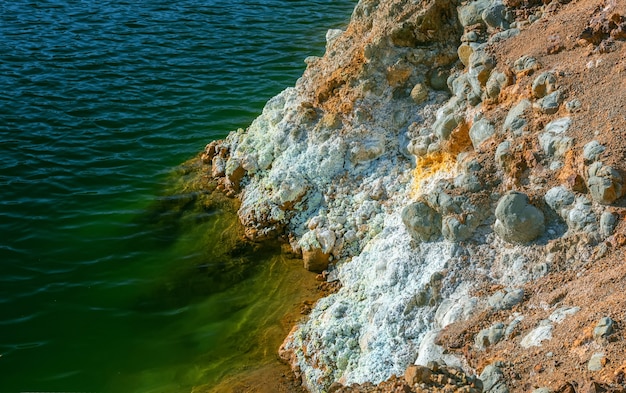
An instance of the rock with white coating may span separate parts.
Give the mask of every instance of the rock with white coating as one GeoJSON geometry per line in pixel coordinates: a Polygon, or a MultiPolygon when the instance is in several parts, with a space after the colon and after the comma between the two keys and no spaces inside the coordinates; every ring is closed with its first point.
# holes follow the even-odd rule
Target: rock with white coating
{"type": "Polygon", "coordinates": [[[584,230],[588,232],[591,232],[595,230],[595,226],[597,222],[597,216],[593,211],[591,202],[586,198],[581,196],[577,198],[575,204],[567,211],[566,220],[569,230],[578,231],[584,230]]]}
{"type": "Polygon", "coordinates": [[[561,307],[557,309],[549,316],[549,320],[555,323],[559,323],[563,322],[566,318],[579,312],[580,311],[580,307],[576,307],[564,306],[566,307],[561,307]]]}
{"type": "Polygon", "coordinates": [[[551,321],[543,320],[538,326],[523,337],[520,343],[522,347],[527,349],[531,347],[537,346],[541,346],[543,341],[549,340],[552,338],[552,334],[553,326],[549,322],[551,321]]]}
{"type": "Polygon", "coordinates": [[[527,196],[523,193],[512,191],[501,198],[496,208],[496,221],[494,225],[495,232],[503,239],[509,242],[516,243],[527,243],[542,235],[545,229],[544,216],[542,212],[534,206],[530,204],[527,196]]]}

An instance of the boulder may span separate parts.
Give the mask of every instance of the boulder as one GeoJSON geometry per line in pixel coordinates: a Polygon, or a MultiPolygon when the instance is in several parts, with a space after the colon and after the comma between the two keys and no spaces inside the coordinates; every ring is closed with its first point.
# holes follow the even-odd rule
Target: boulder
{"type": "Polygon", "coordinates": [[[422,242],[434,241],[441,235],[441,215],[436,211],[426,204],[422,202],[414,202],[407,206],[403,209],[401,215],[403,222],[409,233],[415,240],[422,242]]]}
{"type": "Polygon", "coordinates": [[[305,269],[312,272],[320,273],[328,268],[330,255],[329,253],[324,253],[320,248],[316,247],[312,247],[309,249],[303,249],[302,251],[304,266],[305,269]]]}
{"type": "Polygon", "coordinates": [[[485,9],[490,6],[490,0],[479,0],[475,1],[469,2],[465,5],[458,7],[457,9],[459,21],[463,27],[474,25],[479,23],[483,23],[482,14],[485,9]]]}
{"type": "Polygon", "coordinates": [[[478,218],[471,214],[468,214],[464,220],[460,220],[459,217],[453,215],[444,217],[442,220],[442,225],[441,232],[445,239],[454,242],[466,240],[472,236],[479,223],[478,218]]]}
{"type": "Polygon", "coordinates": [[[482,91],[480,81],[474,76],[469,73],[463,73],[452,81],[452,91],[455,96],[463,100],[467,101],[468,104],[474,106],[478,105],[481,101],[482,91]]]}
{"type": "Polygon", "coordinates": [[[495,232],[503,239],[508,242],[517,243],[527,243],[542,235],[545,229],[544,216],[541,211],[529,203],[528,197],[524,194],[516,191],[511,191],[501,198],[498,204],[495,212],[496,220],[494,227],[495,232]]]}
{"type": "Polygon", "coordinates": [[[572,120],[568,117],[564,117],[553,121],[547,124],[544,129],[544,132],[539,135],[539,142],[546,156],[553,158],[562,158],[567,151],[571,149],[574,143],[573,138],[561,134],[568,130],[572,120]]]}

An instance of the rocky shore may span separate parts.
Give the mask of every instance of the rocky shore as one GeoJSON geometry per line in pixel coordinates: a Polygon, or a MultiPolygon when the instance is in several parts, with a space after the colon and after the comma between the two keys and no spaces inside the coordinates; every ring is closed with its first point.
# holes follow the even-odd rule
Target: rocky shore
{"type": "Polygon", "coordinates": [[[537,392],[625,391],[626,348],[621,327],[626,317],[626,267],[623,262],[626,131],[626,3],[615,0],[360,0],[346,29],[328,31],[325,56],[306,58],[307,69],[297,83],[269,101],[260,116],[245,130],[233,131],[225,140],[209,143],[201,157],[224,194],[242,201],[238,214],[250,241],[278,239],[303,258],[304,267],[341,287],[316,303],[305,320],[296,325],[279,350],[305,388],[312,392],[403,392],[434,391],[537,392]]]}

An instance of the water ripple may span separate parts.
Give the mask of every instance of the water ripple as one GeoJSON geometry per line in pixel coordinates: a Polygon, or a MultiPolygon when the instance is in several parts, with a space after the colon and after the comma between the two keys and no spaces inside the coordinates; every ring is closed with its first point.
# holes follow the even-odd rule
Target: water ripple
{"type": "MultiPolygon", "coordinates": [[[[0,331],[3,359],[3,388],[16,391],[38,387],[42,390],[102,391],[103,381],[113,369],[103,370],[103,364],[115,364],[116,353],[125,353],[131,346],[142,359],[151,358],[135,347],[133,326],[144,325],[142,318],[129,312],[132,297],[145,290],[174,263],[188,263],[202,257],[194,247],[168,249],[168,227],[141,219],[169,182],[171,168],[197,153],[209,140],[223,137],[231,130],[246,126],[259,114],[265,101],[296,81],[304,69],[303,58],[323,53],[325,29],[343,26],[356,0],[155,0],[148,2],[124,0],[14,0],[0,2],[0,183],[0,272],[0,331]],[[68,382],[76,379],[90,381],[88,385],[68,382]],[[37,370],[33,370],[32,358],[37,358],[37,370]],[[18,382],[29,381],[28,388],[18,382]]],[[[187,311],[183,306],[153,318],[181,318],[187,311]]],[[[212,217],[209,211],[180,224],[191,227],[212,217]]]]}

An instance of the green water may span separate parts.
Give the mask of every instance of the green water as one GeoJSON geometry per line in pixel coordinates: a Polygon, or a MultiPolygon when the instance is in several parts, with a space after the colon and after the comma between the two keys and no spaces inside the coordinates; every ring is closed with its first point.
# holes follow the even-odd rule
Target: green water
{"type": "Polygon", "coordinates": [[[326,29],[345,26],[355,1],[236,1],[196,0],[171,1],[17,0],[0,4],[0,391],[188,392],[195,386],[211,387],[226,374],[275,360],[275,348],[287,328],[281,320],[288,309],[299,302],[297,287],[306,283],[298,262],[284,257],[273,247],[236,246],[233,207],[212,201],[200,189],[189,186],[187,169],[176,169],[207,143],[251,122],[267,100],[301,76],[305,56],[322,54],[326,29]]]}

